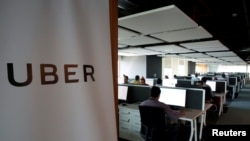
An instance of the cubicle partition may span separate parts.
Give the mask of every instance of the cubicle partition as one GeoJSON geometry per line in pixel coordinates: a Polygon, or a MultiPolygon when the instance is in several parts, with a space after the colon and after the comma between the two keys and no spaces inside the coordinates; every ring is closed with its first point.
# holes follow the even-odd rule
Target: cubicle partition
{"type": "Polygon", "coordinates": [[[187,87],[192,86],[192,81],[189,79],[178,79],[176,85],[176,87],[187,87]]]}
{"type": "Polygon", "coordinates": [[[226,93],[227,89],[227,81],[223,81],[217,80],[216,83],[216,93],[226,93]]]}
{"type": "Polygon", "coordinates": [[[231,85],[236,86],[237,84],[237,77],[228,77],[228,85],[231,85]]]}
{"type": "Polygon", "coordinates": [[[188,88],[187,87],[186,103],[186,108],[196,109],[203,110],[205,109],[205,91],[204,89],[188,88]]]}
{"type": "Polygon", "coordinates": [[[228,83],[227,88],[228,92],[229,90],[229,95],[227,95],[231,97],[231,99],[234,99],[237,88],[237,77],[231,77],[233,76],[227,78],[227,85],[228,83]]]}
{"type": "Polygon", "coordinates": [[[151,87],[151,86],[136,85],[128,84],[120,84],[117,86],[128,86],[127,94],[127,98],[126,103],[134,103],[141,102],[149,98],[150,97],[151,87]]]}

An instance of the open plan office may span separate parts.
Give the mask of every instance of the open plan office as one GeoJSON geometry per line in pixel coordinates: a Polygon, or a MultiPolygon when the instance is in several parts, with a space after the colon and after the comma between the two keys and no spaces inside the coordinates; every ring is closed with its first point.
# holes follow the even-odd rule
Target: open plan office
{"type": "MultiPolygon", "coordinates": [[[[194,139],[196,141],[202,139],[203,128],[206,124],[207,111],[212,107],[212,104],[205,102],[206,90],[192,83],[192,79],[185,78],[181,77],[176,79],[163,79],[163,82],[161,86],[159,86],[161,90],[161,94],[159,100],[160,101],[174,107],[182,108],[186,114],[178,119],[185,122],[190,126],[190,134],[188,140],[191,141],[194,139]]],[[[152,85],[144,86],[146,85],[124,84],[118,84],[119,118],[119,137],[129,140],[135,141],[144,140],[141,136],[141,122],[139,108],[139,104],[150,97],[150,91],[152,86],[156,84],[157,79],[152,79],[154,80],[152,85]]],[[[238,96],[240,90],[245,84],[249,74],[245,73],[234,73],[228,74],[225,79],[221,79],[213,80],[214,76],[219,78],[220,73],[213,75],[209,74],[198,76],[208,78],[207,84],[211,87],[214,96],[219,98],[220,102],[218,106],[218,118],[223,115],[223,111],[225,107],[226,101],[226,97],[232,100],[238,96]]]]}

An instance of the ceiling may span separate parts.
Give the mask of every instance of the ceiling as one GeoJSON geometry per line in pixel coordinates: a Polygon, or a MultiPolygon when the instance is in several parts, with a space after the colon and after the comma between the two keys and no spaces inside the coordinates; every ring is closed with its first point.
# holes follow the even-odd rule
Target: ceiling
{"type": "Polygon", "coordinates": [[[247,0],[118,0],[118,32],[119,54],[128,56],[147,55],[155,55],[167,57],[182,57],[198,63],[223,64],[250,64],[250,2],[247,0]]]}

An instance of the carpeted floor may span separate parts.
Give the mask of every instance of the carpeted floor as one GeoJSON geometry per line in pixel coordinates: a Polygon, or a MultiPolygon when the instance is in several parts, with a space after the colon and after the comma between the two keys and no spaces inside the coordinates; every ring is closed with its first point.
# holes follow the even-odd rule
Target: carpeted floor
{"type": "Polygon", "coordinates": [[[246,84],[240,91],[240,92],[237,98],[232,100],[229,104],[228,102],[228,109],[227,113],[223,113],[221,117],[219,117],[218,122],[217,120],[216,124],[250,124],[250,84],[246,84]]]}

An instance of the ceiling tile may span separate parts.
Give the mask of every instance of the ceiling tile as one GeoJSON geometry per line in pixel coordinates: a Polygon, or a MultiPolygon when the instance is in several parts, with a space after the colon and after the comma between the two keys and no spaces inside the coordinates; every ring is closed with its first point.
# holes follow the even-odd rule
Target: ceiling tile
{"type": "Polygon", "coordinates": [[[200,52],[205,52],[218,51],[228,51],[228,48],[223,46],[219,46],[221,47],[217,47],[203,48],[197,48],[192,50],[194,50],[200,52]]]}
{"type": "Polygon", "coordinates": [[[210,52],[206,53],[206,54],[216,57],[228,57],[237,56],[234,52],[230,51],[226,51],[224,52],[210,52]]]}
{"type": "Polygon", "coordinates": [[[168,6],[140,13],[124,17],[118,19],[118,25],[132,30],[137,31],[143,34],[148,34],[159,33],[165,31],[171,31],[175,30],[191,28],[199,26],[196,23],[177,7],[173,5],[169,5],[171,6],[168,6]]]}
{"type": "Polygon", "coordinates": [[[243,61],[240,57],[236,56],[234,57],[219,57],[222,59],[226,61],[236,62],[240,62],[243,61]]]}
{"type": "Polygon", "coordinates": [[[178,54],[181,56],[192,58],[200,58],[198,59],[202,58],[206,58],[211,57],[207,55],[202,53],[188,53],[186,54],[178,54]]]}
{"type": "Polygon", "coordinates": [[[203,28],[201,27],[193,27],[195,28],[184,29],[172,31],[159,33],[155,34],[151,34],[149,35],[163,40],[169,42],[185,41],[199,39],[211,38],[213,36],[203,28]]]}
{"type": "Polygon", "coordinates": [[[119,44],[124,44],[132,46],[140,45],[151,44],[158,43],[162,43],[163,41],[155,39],[150,37],[144,36],[137,36],[132,38],[120,39],[118,40],[119,44]]]}
{"type": "Polygon", "coordinates": [[[156,55],[161,54],[160,52],[148,50],[138,47],[134,48],[132,48],[118,49],[118,55],[129,56],[139,56],[152,55],[156,55]]]}
{"type": "Polygon", "coordinates": [[[118,40],[121,39],[126,38],[130,38],[141,35],[137,33],[123,28],[118,27],[118,40]]]}
{"type": "Polygon", "coordinates": [[[221,47],[225,47],[221,42],[217,40],[212,40],[214,41],[205,41],[199,42],[185,43],[180,44],[180,45],[190,49],[194,49],[207,48],[221,47]]]}
{"type": "Polygon", "coordinates": [[[165,53],[183,53],[194,52],[194,51],[187,49],[184,48],[176,45],[163,45],[161,46],[157,46],[145,47],[145,49],[148,49],[158,51],[165,53]]]}

